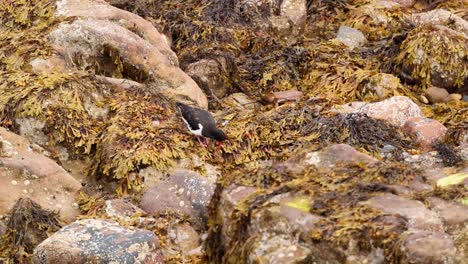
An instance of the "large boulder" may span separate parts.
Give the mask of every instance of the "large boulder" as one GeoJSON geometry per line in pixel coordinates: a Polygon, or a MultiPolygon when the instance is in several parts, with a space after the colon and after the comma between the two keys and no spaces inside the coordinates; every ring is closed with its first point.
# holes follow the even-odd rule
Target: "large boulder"
{"type": "Polygon", "coordinates": [[[27,139],[12,133],[0,127],[0,185],[3,186],[0,190],[0,214],[4,214],[8,212],[19,198],[29,198],[44,208],[53,211],[59,211],[61,219],[68,222],[73,221],[79,213],[75,200],[77,197],[81,188],[81,183],[76,180],[66,171],[54,161],[45,155],[45,151],[38,146],[30,143],[27,139]]]}
{"type": "Polygon", "coordinates": [[[66,226],[44,241],[35,248],[33,257],[34,263],[74,263],[78,264],[91,263],[146,263],[150,264],[160,263],[164,263],[162,255],[159,249],[159,241],[155,234],[146,230],[137,229],[131,230],[112,222],[102,220],[88,219],[78,221],[66,226]]]}
{"type": "MultiPolygon", "coordinates": [[[[70,22],[62,22],[55,30],[50,33],[50,39],[54,47],[64,61],[66,65],[77,65],[80,69],[93,71],[97,74],[109,77],[124,78],[139,82],[145,82],[149,81],[155,85],[148,85],[148,89],[155,88],[170,96],[191,100],[203,108],[207,108],[207,100],[202,91],[193,80],[178,67],[177,57],[170,49],[169,41],[153,27],[151,23],[134,14],[111,6],[103,1],[86,0],[86,1],[66,0],[58,1],[56,15],[74,19],[70,22]]],[[[57,56],[53,59],[60,61],[57,56]]]]}

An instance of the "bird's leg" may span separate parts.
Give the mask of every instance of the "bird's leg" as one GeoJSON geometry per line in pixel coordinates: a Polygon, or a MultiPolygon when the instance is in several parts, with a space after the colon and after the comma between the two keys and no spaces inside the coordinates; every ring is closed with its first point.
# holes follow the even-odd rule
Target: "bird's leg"
{"type": "Polygon", "coordinates": [[[201,145],[201,146],[206,148],[207,146],[206,138],[205,138],[201,136],[196,136],[196,137],[198,141],[201,145]]]}

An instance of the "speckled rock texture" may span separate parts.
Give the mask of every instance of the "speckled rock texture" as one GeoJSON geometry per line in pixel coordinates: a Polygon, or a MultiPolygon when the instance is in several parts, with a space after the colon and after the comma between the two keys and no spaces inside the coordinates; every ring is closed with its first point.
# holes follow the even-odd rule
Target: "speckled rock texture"
{"type": "Polygon", "coordinates": [[[367,42],[367,40],[362,32],[358,30],[351,27],[345,26],[341,26],[338,31],[337,34],[337,39],[348,47],[353,48],[359,47],[363,45],[367,42]]]}
{"type": "Polygon", "coordinates": [[[68,172],[47,156],[47,152],[37,145],[20,136],[10,132],[0,126],[0,187],[0,198],[0,214],[6,214],[12,207],[18,198],[29,198],[45,209],[59,212],[62,220],[68,222],[73,221],[79,213],[75,199],[78,195],[81,188],[81,183],[72,177],[68,172]]]}
{"type": "Polygon", "coordinates": [[[159,248],[159,242],[155,234],[149,231],[138,229],[131,230],[121,226],[114,222],[109,222],[104,220],[88,219],[84,219],[73,223],[63,228],[37,246],[34,252],[34,263],[38,264],[65,263],[73,264],[96,263],[112,263],[127,264],[136,263],[147,264],[164,263],[159,248]]]}
{"type": "Polygon", "coordinates": [[[352,147],[346,144],[337,144],[325,148],[319,151],[309,153],[305,155],[304,163],[310,165],[314,165],[319,168],[332,168],[339,164],[353,164],[359,162],[370,164],[376,163],[378,160],[370,156],[365,154],[358,151],[352,147]]]}
{"type": "Polygon", "coordinates": [[[84,1],[72,0],[57,1],[57,16],[74,17],[80,18],[70,23],[61,23],[50,35],[50,39],[54,46],[68,65],[77,65],[76,59],[80,58],[83,62],[84,67],[92,66],[98,74],[113,78],[112,69],[104,69],[112,64],[105,60],[105,53],[111,50],[115,50],[121,64],[125,72],[130,73],[124,78],[138,82],[153,81],[161,91],[172,97],[180,97],[191,100],[203,108],[207,108],[207,98],[195,82],[178,67],[178,61],[176,55],[170,48],[170,43],[168,39],[157,31],[149,22],[134,14],[114,7],[103,1],[86,0],[84,1]]]}
{"type": "Polygon", "coordinates": [[[184,170],[176,170],[171,173],[167,179],[163,180],[158,184],[152,187],[145,192],[140,203],[141,208],[149,214],[163,212],[167,210],[187,215],[198,223],[205,223],[207,219],[206,215],[208,206],[215,189],[215,182],[192,171],[184,170]]]}
{"type": "Polygon", "coordinates": [[[423,114],[420,108],[410,98],[403,96],[395,96],[379,102],[373,103],[369,103],[355,110],[355,112],[367,114],[371,118],[384,120],[394,125],[399,127],[403,126],[408,119],[415,117],[423,117],[423,114]]]}

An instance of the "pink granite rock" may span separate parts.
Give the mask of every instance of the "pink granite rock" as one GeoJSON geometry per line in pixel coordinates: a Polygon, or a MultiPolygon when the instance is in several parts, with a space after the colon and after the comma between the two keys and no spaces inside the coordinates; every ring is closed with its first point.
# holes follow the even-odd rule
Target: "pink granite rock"
{"type": "Polygon", "coordinates": [[[406,134],[415,138],[415,142],[424,150],[428,150],[432,149],[432,145],[439,140],[443,139],[447,130],[447,128],[437,121],[432,119],[419,117],[415,117],[407,120],[403,127],[403,130],[406,134]]]}

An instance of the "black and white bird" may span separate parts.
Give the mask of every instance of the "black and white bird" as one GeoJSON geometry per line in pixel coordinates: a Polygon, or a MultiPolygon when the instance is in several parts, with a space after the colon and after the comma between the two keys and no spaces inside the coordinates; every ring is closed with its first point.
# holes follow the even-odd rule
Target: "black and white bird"
{"type": "Polygon", "coordinates": [[[189,106],[183,103],[177,102],[176,104],[182,114],[182,118],[187,127],[191,133],[200,137],[211,138],[216,140],[218,144],[218,149],[220,146],[222,141],[226,140],[227,138],[224,132],[216,127],[216,122],[211,113],[205,110],[189,106]]]}

